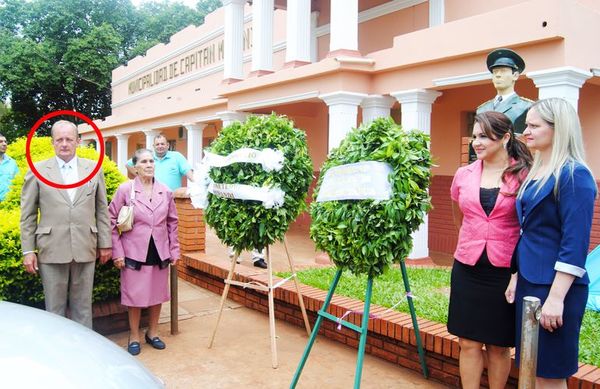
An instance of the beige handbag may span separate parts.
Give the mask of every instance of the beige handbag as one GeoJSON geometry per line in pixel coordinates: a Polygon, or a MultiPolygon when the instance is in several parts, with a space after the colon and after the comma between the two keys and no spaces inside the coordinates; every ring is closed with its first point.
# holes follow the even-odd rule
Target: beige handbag
{"type": "Polygon", "coordinates": [[[123,205],[120,210],[118,215],[117,222],[117,227],[120,233],[129,231],[133,228],[134,218],[134,200],[135,198],[134,183],[135,182],[131,181],[131,188],[130,201],[129,205],[123,205]]]}

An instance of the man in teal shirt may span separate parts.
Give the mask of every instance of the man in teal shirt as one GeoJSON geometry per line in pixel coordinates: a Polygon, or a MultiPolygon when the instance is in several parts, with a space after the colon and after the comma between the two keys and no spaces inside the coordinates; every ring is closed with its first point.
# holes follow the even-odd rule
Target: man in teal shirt
{"type": "Polygon", "coordinates": [[[8,146],[6,138],[0,133],[0,201],[3,201],[5,197],[9,190],[12,181],[18,171],[18,168],[15,161],[10,157],[6,154],[7,146],[8,146]]]}
{"type": "MultiPolygon", "coordinates": [[[[156,180],[167,186],[173,191],[181,187],[183,176],[186,176],[188,180],[193,181],[193,171],[186,159],[181,153],[168,150],[168,141],[164,135],[157,135],[154,140],[155,176],[156,180]]],[[[131,158],[126,164],[128,172],[134,176],[136,175],[131,158]]]]}

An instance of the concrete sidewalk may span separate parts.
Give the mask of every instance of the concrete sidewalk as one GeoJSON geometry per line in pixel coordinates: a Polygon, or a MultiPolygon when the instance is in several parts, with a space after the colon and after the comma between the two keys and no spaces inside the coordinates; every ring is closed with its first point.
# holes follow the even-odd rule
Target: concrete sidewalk
{"type": "MultiPolygon", "coordinates": [[[[246,387],[269,388],[288,388],[308,339],[305,330],[280,321],[276,321],[279,369],[272,369],[271,362],[268,316],[241,306],[233,301],[227,301],[213,348],[207,348],[216,321],[220,300],[218,295],[180,280],[179,285],[179,335],[170,335],[168,304],[163,305],[160,329],[162,338],[167,344],[166,350],[154,350],[150,345],[142,344],[142,352],[138,357],[151,371],[165,382],[167,388],[235,388],[246,387]]],[[[298,388],[349,388],[353,387],[357,351],[324,338],[318,337],[301,376],[298,388]]],[[[365,354],[361,388],[444,388],[444,386],[424,379],[420,374],[365,354]]],[[[123,332],[108,337],[119,345],[126,347],[129,333],[123,332]]]]}
{"type": "MultiPolygon", "coordinates": [[[[142,343],[142,351],[138,358],[152,371],[165,382],[168,388],[233,388],[246,387],[269,388],[288,388],[308,340],[305,329],[276,320],[277,346],[279,365],[278,369],[271,368],[271,358],[268,315],[246,308],[228,299],[212,350],[207,348],[215,324],[220,302],[220,296],[179,279],[179,335],[170,336],[169,313],[169,304],[163,304],[161,319],[161,337],[167,344],[167,350],[154,350],[148,345],[142,343]]],[[[298,388],[353,388],[357,350],[318,336],[300,379],[298,388]]],[[[422,375],[367,354],[363,365],[362,388],[444,388],[440,384],[425,380],[422,375]]],[[[292,228],[286,235],[288,246],[296,269],[320,266],[315,260],[317,253],[307,231],[292,228]]],[[[206,253],[195,253],[190,256],[226,258],[228,254],[226,246],[221,243],[211,228],[206,229],[206,253]]],[[[271,248],[274,272],[288,271],[289,267],[283,243],[276,243],[271,248]]],[[[252,266],[251,255],[248,251],[241,254],[242,263],[236,266],[248,266],[260,273],[267,271],[252,266]]],[[[129,333],[125,332],[108,337],[121,346],[126,347],[129,333]]],[[[433,264],[432,260],[425,260],[418,263],[433,264]]]]}

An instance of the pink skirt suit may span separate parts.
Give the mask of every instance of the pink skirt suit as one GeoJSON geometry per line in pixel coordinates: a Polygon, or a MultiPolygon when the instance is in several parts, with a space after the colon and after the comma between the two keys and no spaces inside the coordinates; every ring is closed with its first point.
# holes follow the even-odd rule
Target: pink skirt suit
{"type": "Polygon", "coordinates": [[[121,303],[126,306],[135,307],[147,307],[163,303],[170,299],[168,280],[169,276],[168,262],[180,258],[178,235],[178,219],[172,192],[165,186],[155,181],[151,201],[143,192],[141,183],[137,177],[135,180],[122,184],[118,189],[109,207],[112,227],[113,258],[125,257],[126,265],[121,271],[121,303]],[[116,226],[116,222],[119,210],[124,205],[129,205],[130,200],[131,182],[133,182],[135,192],[134,209],[134,224],[132,230],[120,234],[116,226]]]}

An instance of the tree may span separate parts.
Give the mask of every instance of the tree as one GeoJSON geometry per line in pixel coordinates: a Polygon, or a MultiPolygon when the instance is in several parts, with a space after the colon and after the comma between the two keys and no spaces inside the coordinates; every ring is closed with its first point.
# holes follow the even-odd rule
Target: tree
{"type": "Polygon", "coordinates": [[[94,119],[109,116],[111,112],[111,71],[160,42],[167,42],[171,35],[191,24],[202,24],[205,14],[220,6],[220,1],[213,0],[199,1],[197,11],[178,3],[169,3],[165,0],[145,3],[137,10],[129,0],[0,0],[0,101],[10,98],[12,110],[0,118],[0,130],[5,131],[10,139],[26,134],[33,124],[46,113],[60,109],[74,109],[94,119]]]}
{"type": "Polygon", "coordinates": [[[204,20],[205,16],[222,6],[222,1],[220,0],[199,0],[196,6],[197,11],[198,11],[202,18],[202,23],[204,20]]]}
{"type": "Polygon", "coordinates": [[[133,50],[133,54],[139,55],[143,53],[153,46],[159,43],[167,43],[172,35],[184,28],[190,25],[200,25],[203,21],[203,17],[199,12],[188,7],[180,3],[171,3],[166,0],[141,3],[138,13],[140,23],[137,30],[138,38],[137,45],[133,50]]]}

